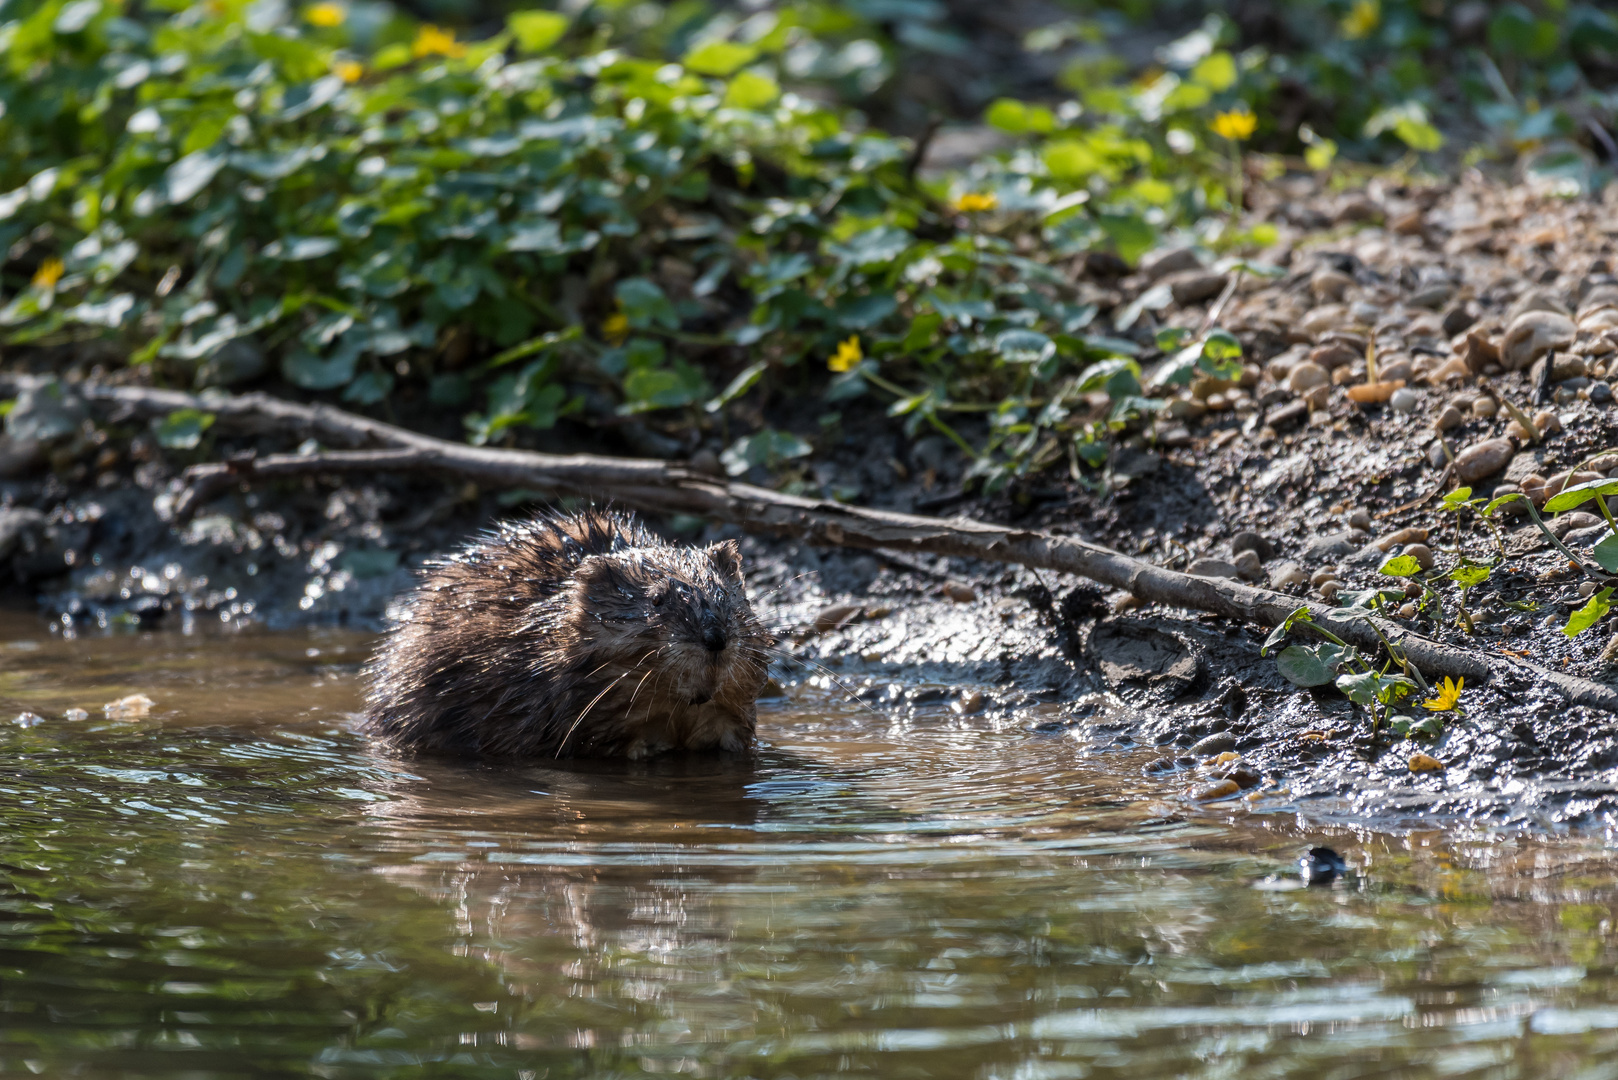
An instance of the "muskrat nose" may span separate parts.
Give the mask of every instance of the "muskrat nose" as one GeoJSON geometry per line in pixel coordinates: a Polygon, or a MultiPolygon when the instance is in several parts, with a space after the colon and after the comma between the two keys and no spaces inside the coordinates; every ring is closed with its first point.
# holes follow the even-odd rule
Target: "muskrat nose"
{"type": "Polygon", "coordinates": [[[711,653],[718,653],[724,650],[727,644],[727,639],[722,625],[716,615],[704,603],[700,624],[702,645],[711,653]]]}

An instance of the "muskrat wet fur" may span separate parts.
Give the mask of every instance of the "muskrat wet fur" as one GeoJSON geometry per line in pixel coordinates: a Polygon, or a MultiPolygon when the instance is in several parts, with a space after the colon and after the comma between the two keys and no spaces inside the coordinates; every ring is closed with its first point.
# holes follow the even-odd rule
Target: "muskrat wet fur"
{"type": "Polygon", "coordinates": [[[491,757],[647,756],[676,748],[742,751],[754,740],[757,696],[766,682],[770,637],[763,631],[746,597],[739,546],[732,540],[699,549],[669,544],[628,514],[590,511],[501,524],[454,555],[424,566],[419,584],[368,669],[367,728],[402,748],[491,757]]]}

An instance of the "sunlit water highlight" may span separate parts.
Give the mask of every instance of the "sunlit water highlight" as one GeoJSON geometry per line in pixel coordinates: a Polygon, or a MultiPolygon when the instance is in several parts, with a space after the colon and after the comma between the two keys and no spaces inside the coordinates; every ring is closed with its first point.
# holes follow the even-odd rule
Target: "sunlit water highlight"
{"type": "Polygon", "coordinates": [[[0,624],[0,1073],[90,1077],[698,1076],[1177,1077],[1618,1077],[1618,999],[1613,931],[1618,876],[1598,837],[1550,839],[1312,832],[1291,818],[1187,812],[1168,783],[1141,778],[1142,757],[1094,751],[1079,737],[937,712],[899,718],[812,694],[765,710],[758,756],[509,768],[396,759],[372,750],[350,726],[367,639],[356,635],[115,636],[63,642],[26,617],[0,624]],[[1282,891],[1254,886],[1321,841],[1340,849],[1359,872],[1336,888],[1282,891]],[[141,691],[158,703],[146,720],[107,721],[99,705],[141,691]],[[30,727],[6,722],[26,710],[43,719],[30,727]]]}

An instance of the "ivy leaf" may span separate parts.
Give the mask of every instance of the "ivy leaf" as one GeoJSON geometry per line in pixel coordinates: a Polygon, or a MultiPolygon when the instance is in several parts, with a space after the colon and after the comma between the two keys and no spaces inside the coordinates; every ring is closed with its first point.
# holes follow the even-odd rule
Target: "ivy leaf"
{"type": "Polygon", "coordinates": [[[1422,568],[1415,557],[1408,555],[1402,555],[1386,560],[1379,569],[1380,573],[1389,576],[1403,578],[1411,577],[1420,572],[1422,568]]]}

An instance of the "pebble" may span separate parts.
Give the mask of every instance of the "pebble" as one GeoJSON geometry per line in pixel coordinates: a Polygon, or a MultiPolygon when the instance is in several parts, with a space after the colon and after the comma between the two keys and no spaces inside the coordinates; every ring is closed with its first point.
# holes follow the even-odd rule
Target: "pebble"
{"type": "Polygon", "coordinates": [[[972,603],[978,599],[978,594],[972,586],[959,582],[950,582],[943,586],[943,595],[956,603],[972,603]]]}
{"type": "Polygon", "coordinates": [[[1230,547],[1233,554],[1238,554],[1244,551],[1252,551],[1258,556],[1260,560],[1266,562],[1273,558],[1276,552],[1274,544],[1257,532],[1243,530],[1237,533],[1231,538],[1230,547]]]}
{"type": "Polygon", "coordinates": [[[1244,549],[1233,557],[1232,564],[1240,576],[1247,579],[1256,580],[1262,576],[1262,562],[1257,552],[1250,549],[1244,549]]]}
{"type": "Polygon", "coordinates": [[[128,720],[147,716],[155,704],[155,700],[144,694],[136,693],[103,705],[103,712],[109,719],[128,720]]]}
{"type": "Polygon", "coordinates": [[[986,695],[980,690],[973,689],[967,692],[955,701],[952,707],[958,715],[972,715],[982,711],[987,702],[986,695]]]}
{"type": "Polygon", "coordinates": [[[1588,597],[1596,591],[1596,586],[1594,582],[1589,580],[1585,580],[1580,583],[1578,587],[1578,592],[1581,597],[1588,597]]]}
{"type": "Polygon", "coordinates": [[[1507,438],[1497,438],[1480,442],[1466,448],[1457,455],[1454,464],[1455,475],[1462,484],[1470,484],[1496,473],[1510,461],[1515,452],[1514,444],[1507,438]]]}
{"type": "Polygon", "coordinates": [[[1234,750],[1236,743],[1235,737],[1227,732],[1217,732],[1207,736],[1193,744],[1188,750],[1189,754],[1207,757],[1234,750]]]}
{"type": "Polygon", "coordinates": [[[1404,547],[1401,554],[1410,556],[1416,559],[1422,570],[1431,570],[1434,565],[1434,556],[1432,551],[1426,544],[1414,543],[1404,547]]]}
{"type": "Polygon", "coordinates": [[[1434,426],[1437,430],[1446,432],[1460,426],[1464,421],[1463,415],[1459,409],[1452,405],[1446,405],[1434,422],[1434,426]]]}
{"type": "Polygon", "coordinates": [[[1388,400],[1391,408],[1400,413],[1405,414],[1413,413],[1417,409],[1420,399],[1414,391],[1405,387],[1401,387],[1393,392],[1388,400]]]}
{"type": "Polygon", "coordinates": [[[1429,754],[1422,752],[1416,752],[1409,757],[1408,764],[1409,770],[1414,773],[1443,771],[1445,767],[1443,762],[1429,754]]]}
{"type": "Polygon", "coordinates": [[[1295,366],[1288,376],[1287,385],[1294,393],[1301,394],[1316,388],[1328,385],[1330,381],[1330,376],[1326,369],[1317,363],[1307,361],[1295,366]]]}
{"type": "Polygon", "coordinates": [[[1407,544],[1422,544],[1429,538],[1429,530],[1417,527],[1408,527],[1396,531],[1376,541],[1375,546],[1384,553],[1391,551],[1396,546],[1407,544]]]}
{"type": "Polygon", "coordinates": [[[1232,563],[1224,560],[1208,557],[1202,557],[1192,562],[1187,571],[1191,575],[1214,578],[1236,578],[1239,573],[1238,567],[1232,563]]]}
{"type": "Polygon", "coordinates": [[[1499,405],[1494,399],[1486,396],[1480,396],[1471,404],[1471,412],[1476,417],[1485,419],[1492,418],[1499,413],[1499,405]]]}
{"type": "Polygon", "coordinates": [[[1241,789],[1240,785],[1234,780],[1224,779],[1193,790],[1191,797],[1198,801],[1210,801],[1225,798],[1239,793],[1241,789]]]}
{"type": "Polygon", "coordinates": [[[1319,586],[1320,595],[1327,601],[1334,601],[1341,590],[1341,586],[1339,582],[1335,580],[1330,580],[1319,586]]]}
{"type": "Polygon", "coordinates": [[[1398,608],[1398,614],[1401,618],[1408,619],[1414,619],[1418,613],[1417,605],[1413,603],[1407,602],[1398,608]]]}
{"type": "Polygon", "coordinates": [[[1577,332],[1574,322],[1566,315],[1547,310],[1531,310],[1517,316],[1508,327],[1500,347],[1501,361],[1507,370],[1523,370],[1548,351],[1571,348],[1577,332]]]}
{"type": "Polygon", "coordinates": [[[1588,389],[1588,400],[1596,404],[1606,404],[1612,402],[1613,396],[1611,388],[1605,382],[1596,382],[1588,389]]]}
{"type": "Polygon", "coordinates": [[[87,710],[76,708],[69,708],[64,714],[64,719],[71,722],[81,722],[87,720],[90,714],[87,710]]]}
{"type": "Polygon", "coordinates": [[[1177,305],[1186,306],[1212,299],[1222,292],[1229,280],[1226,274],[1204,270],[1192,270],[1171,275],[1166,282],[1177,305]]]}
{"type": "Polygon", "coordinates": [[[1347,521],[1350,528],[1362,531],[1369,532],[1372,522],[1368,511],[1362,508],[1354,511],[1348,516],[1347,521]]]}
{"type": "Polygon", "coordinates": [[[1317,587],[1322,585],[1328,581],[1336,580],[1338,576],[1338,572],[1334,569],[1327,568],[1315,571],[1310,577],[1310,583],[1317,587]]]}
{"type": "Polygon", "coordinates": [[[1299,859],[1300,876],[1306,886],[1327,886],[1346,873],[1348,868],[1342,856],[1329,847],[1314,847],[1299,859]]]}
{"type": "Polygon", "coordinates": [[[1269,584],[1272,589],[1284,589],[1305,584],[1308,579],[1301,567],[1295,562],[1284,562],[1275,565],[1270,571],[1269,584]]]}
{"type": "Polygon", "coordinates": [[[1352,278],[1345,274],[1329,268],[1322,268],[1313,274],[1310,281],[1310,288],[1319,299],[1326,301],[1340,301],[1353,282],[1352,278]]]}

